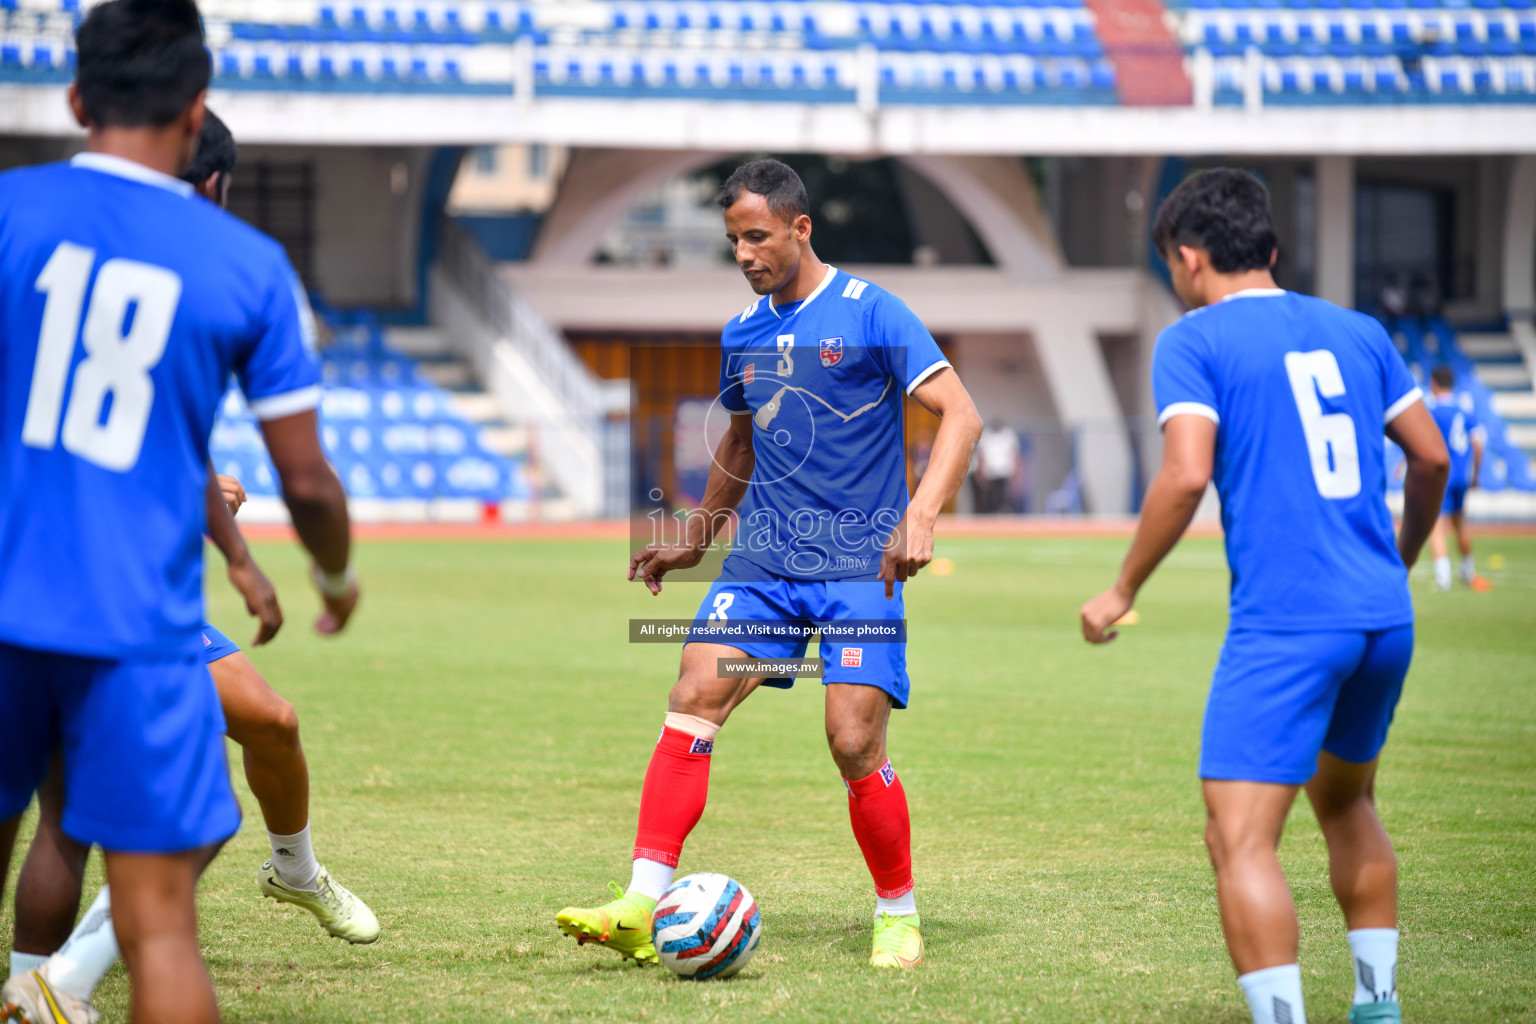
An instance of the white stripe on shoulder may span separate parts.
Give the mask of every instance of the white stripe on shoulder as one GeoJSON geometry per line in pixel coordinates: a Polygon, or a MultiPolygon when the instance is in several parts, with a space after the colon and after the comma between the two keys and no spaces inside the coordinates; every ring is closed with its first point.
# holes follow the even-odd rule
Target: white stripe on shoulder
{"type": "Polygon", "coordinates": [[[1389,424],[1417,401],[1423,397],[1422,389],[1416,386],[1388,407],[1384,416],[1384,424],[1389,424]]]}
{"type": "Polygon", "coordinates": [[[1165,408],[1158,418],[1158,426],[1163,426],[1170,419],[1180,415],[1196,415],[1206,418],[1219,425],[1221,418],[1215,409],[1203,403],[1195,402],[1176,402],[1165,408]]]}
{"type": "Polygon", "coordinates": [[[865,290],[868,286],[869,282],[854,278],[850,278],[842,294],[842,298],[849,298],[855,300],[860,299],[865,290]]]}
{"type": "Polygon", "coordinates": [[[253,417],[259,420],[273,420],[318,408],[322,397],[322,387],[315,385],[247,402],[253,417]]]}
{"type": "Polygon", "coordinates": [[[912,381],[906,389],[906,393],[910,394],[927,379],[942,368],[952,366],[947,359],[941,359],[922,370],[912,381]]]}

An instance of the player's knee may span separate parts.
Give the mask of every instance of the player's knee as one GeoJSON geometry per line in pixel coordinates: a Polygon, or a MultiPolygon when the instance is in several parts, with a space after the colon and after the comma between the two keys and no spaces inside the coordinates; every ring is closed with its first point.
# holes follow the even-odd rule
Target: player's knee
{"type": "Polygon", "coordinates": [[[1273,852],[1273,839],[1247,819],[1222,817],[1208,812],[1205,833],[1205,841],[1213,866],[1218,870],[1234,862],[1257,855],[1273,852]]]}
{"type": "Polygon", "coordinates": [[[827,741],[833,758],[845,778],[856,779],[865,777],[878,769],[882,745],[880,733],[866,728],[839,725],[827,728],[827,741]]]}
{"type": "Polygon", "coordinates": [[[297,712],[291,703],[274,693],[262,703],[253,719],[245,724],[244,731],[251,741],[265,749],[292,749],[299,746],[299,724],[297,712]]]}
{"type": "Polygon", "coordinates": [[[717,720],[720,712],[730,708],[732,694],[720,685],[719,680],[712,674],[691,666],[684,666],[669,696],[668,711],[717,720]]]}

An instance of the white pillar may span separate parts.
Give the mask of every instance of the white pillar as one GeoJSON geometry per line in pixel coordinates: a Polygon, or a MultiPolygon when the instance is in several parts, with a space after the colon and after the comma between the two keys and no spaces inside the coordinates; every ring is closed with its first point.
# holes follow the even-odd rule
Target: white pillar
{"type": "Polygon", "coordinates": [[[1504,310],[1513,317],[1530,317],[1536,310],[1536,156],[1524,155],[1515,157],[1509,180],[1504,224],[1502,301],[1504,310]]]}
{"type": "Polygon", "coordinates": [[[1317,294],[1327,300],[1348,308],[1354,307],[1355,256],[1354,252],[1355,220],[1354,157],[1344,156],[1319,156],[1316,161],[1316,234],[1318,250],[1315,261],[1317,294]]]}
{"type": "Polygon", "coordinates": [[[1077,463],[1080,473],[1087,512],[1101,515],[1126,515],[1130,510],[1131,449],[1119,403],[1098,340],[1086,319],[1063,319],[1041,322],[1032,333],[1036,351],[1063,427],[1078,432],[1077,463]]]}

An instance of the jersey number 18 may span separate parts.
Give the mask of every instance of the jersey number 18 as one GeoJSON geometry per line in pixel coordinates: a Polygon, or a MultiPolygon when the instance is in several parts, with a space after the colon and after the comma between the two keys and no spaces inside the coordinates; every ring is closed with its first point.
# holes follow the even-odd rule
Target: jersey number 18
{"type": "Polygon", "coordinates": [[[87,353],[76,369],[68,408],[62,411],[62,444],[67,451],[105,469],[124,472],[135,466],[143,444],[155,388],[149,374],[164,353],[182,289],[180,276],[164,268],[120,257],[105,261],[97,275],[88,310],[84,301],[95,259],[95,251],[64,241],[55,250],[35,282],[36,290],[47,295],[22,433],[25,446],[50,450],[59,438],[61,411],[77,334],[87,353]]]}

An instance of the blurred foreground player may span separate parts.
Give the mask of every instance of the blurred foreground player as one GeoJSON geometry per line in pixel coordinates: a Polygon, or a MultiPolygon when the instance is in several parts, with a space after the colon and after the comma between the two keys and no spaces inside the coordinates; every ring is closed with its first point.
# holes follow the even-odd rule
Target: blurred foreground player
{"type": "Polygon", "coordinates": [[[1116,585],[1082,607],[1082,631],[1091,643],[1112,640],[1111,624],[1130,611],[1138,590],[1185,531],[1212,477],[1219,491],[1232,581],[1230,624],[1207,704],[1200,769],[1208,815],[1206,838],[1215,871],[1224,935],[1256,1024],[1304,1024],[1296,912],[1276,850],[1297,789],[1305,787],[1329,848],[1332,888],[1343,910],[1355,963],[1354,1024],[1401,1021],[1396,989],[1396,869],[1394,849],[1376,813],[1373,794],[1377,763],[1413,652],[1413,614],[1406,577],[1433,525],[1449,466],[1445,445],[1402,359],[1376,319],[1277,288],[1270,273],[1278,248],[1264,187],[1246,172],[1218,168],[1180,184],[1157,213],[1153,240],[1170,268],[1174,289],[1191,311],[1159,336],[1153,360],[1153,384],[1165,441],[1163,464],[1146,497],[1135,537],[1116,585]],[[1408,455],[1404,518],[1396,542],[1385,496],[1383,428],[1408,455]]]}
{"type": "MultiPolygon", "coordinates": [[[[236,373],[262,427],[298,536],[313,555],[331,630],[344,626],[356,601],[345,496],[318,443],[316,412],[321,390],[308,313],[296,276],[278,244],[201,200],[174,175],[189,163],[201,124],[210,63],[196,6],[188,0],[110,0],[93,8],[77,30],[78,70],[69,98],[76,119],[89,130],[88,151],[69,163],[12,171],[0,179],[0,697],[10,731],[0,769],[0,875],[7,865],[21,813],[59,750],[64,779],[63,831],[77,843],[102,845],[114,898],[113,923],[131,979],[133,1019],[164,1024],[216,1021],[219,1009],[197,948],[196,877],[240,824],[223,749],[224,718],[202,657],[202,535],[217,485],[207,472],[207,437],[230,372],[236,373]]],[[[47,1020],[56,1006],[7,1009],[14,1019],[47,1020]]],[[[252,605],[264,599],[252,586],[245,595],[252,605]]]]}
{"type": "MultiPolygon", "coordinates": [[[[371,910],[318,864],[312,849],[308,817],[309,778],[294,708],[271,688],[237,645],[205,621],[202,628],[203,656],[217,688],[229,736],[242,746],[246,778],[261,808],[273,856],[258,869],[258,887],[264,895],[309,909],[330,934],[358,944],[375,941],[381,930],[371,910]]],[[[39,791],[39,826],[17,882],[15,942],[11,956],[11,980],[0,998],[23,1006],[30,995],[35,1004],[44,985],[52,987],[62,1008],[84,1019],[93,993],[119,955],[110,917],[110,886],[104,886],[73,932],[89,848],[68,838],[60,827],[63,786],[57,766],[39,791]]],[[[206,111],[193,162],[180,176],[205,198],[224,207],[237,153],[229,129],[210,111],[206,111]]],[[[243,488],[233,477],[218,476],[221,496],[208,507],[208,532],[229,563],[230,573],[255,572],[267,593],[272,590],[252,558],[232,518],[246,498],[243,488]]],[[[282,621],[272,595],[275,622],[264,622],[257,646],[270,638],[282,621]]]]}
{"type": "MultiPolygon", "coordinates": [[[[695,618],[699,624],[792,622],[802,626],[868,621],[898,624],[903,618],[902,583],[932,559],[934,519],[963,481],[982,424],[967,392],[923,324],[902,302],[879,287],[823,264],[812,251],[808,196],[796,172],[776,160],[758,160],[737,168],[717,197],[737,262],[759,299],[723,331],[719,405],[729,414],[701,503],[681,541],[651,543],[632,556],[628,573],[658,595],[667,572],[694,566],[740,504],[740,525],[730,554],[695,618]],[[942,418],[927,471],[909,505],[903,448],[903,393],[942,418]]],[[[560,910],[556,922],[569,935],[611,947],[627,958],[655,962],[648,919],[671,881],[685,840],[704,812],[713,743],[730,713],[761,684],[788,686],[792,679],[720,677],[722,659],[798,659],[807,649],[804,637],[728,643],[702,641],[691,632],[663,728],[644,780],[630,887],[604,906],[560,910]]],[[[903,788],[885,752],[890,711],[908,704],[905,643],[842,641],[823,631],[826,737],[847,789],[853,831],[874,880],[877,898],[871,965],[904,969],[922,961],[923,945],[913,889],[908,808],[903,788]]]]}
{"type": "Polygon", "coordinates": [[[1448,554],[1447,533],[1454,528],[1460,555],[1460,569],[1463,583],[1475,591],[1486,592],[1493,587],[1488,580],[1476,574],[1471,535],[1464,508],[1467,491],[1477,487],[1484,451],[1484,431],[1474,414],[1460,405],[1455,390],[1455,375],[1450,366],[1441,364],[1432,371],[1429,409],[1442,433],[1451,457],[1450,475],[1438,519],[1430,541],[1436,587],[1445,592],[1452,587],[1452,570],[1448,554]]]}

